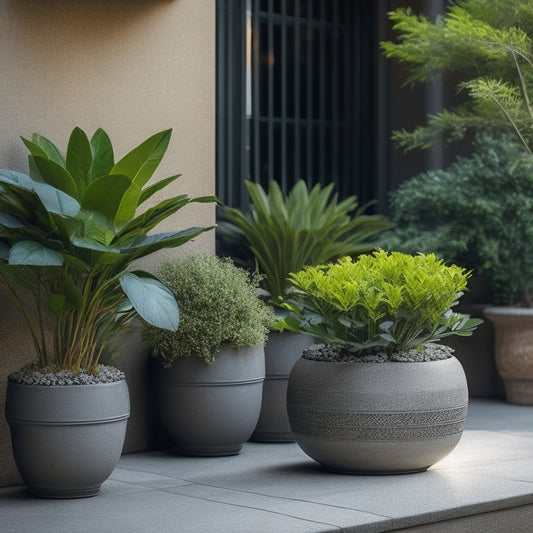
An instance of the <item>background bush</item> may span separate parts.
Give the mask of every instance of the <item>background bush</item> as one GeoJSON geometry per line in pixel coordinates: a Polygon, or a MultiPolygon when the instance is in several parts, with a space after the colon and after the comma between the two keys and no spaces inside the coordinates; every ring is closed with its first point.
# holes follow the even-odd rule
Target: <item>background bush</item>
{"type": "Polygon", "coordinates": [[[421,173],[402,184],[390,196],[391,217],[397,228],[382,235],[381,244],[384,248],[409,253],[435,253],[446,260],[474,270],[475,274],[486,277],[490,288],[492,302],[496,304],[511,304],[522,301],[531,303],[528,293],[533,289],[533,161],[512,135],[494,136],[479,133],[474,143],[474,152],[471,157],[460,157],[447,169],[421,173]]]}

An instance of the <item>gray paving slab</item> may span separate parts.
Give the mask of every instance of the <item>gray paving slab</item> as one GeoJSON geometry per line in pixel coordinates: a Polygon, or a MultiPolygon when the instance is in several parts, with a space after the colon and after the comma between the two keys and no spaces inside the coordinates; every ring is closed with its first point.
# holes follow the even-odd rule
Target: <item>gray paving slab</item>
{"type": "Polygon", "coordinates": [[[101,532],[112,533],[179,532],[187,533],[236,532],[325,533],[338,531],[375,533],[408,527],[422,527],[426,524],[465,517],[490,516],[481,514],[533,505],[533,407],[511,406],[502,402],[475,399],[471,404],[467,429],[459,445],[449,456],[425,473],[396,476],[359,476],[334,474],[326,471],[304,454],[296,444],[246,443],[239,456],[212,458],[181,457],[160,451],[125,455],[97,497],[78,500],[44,500],[32,498],[21,486],[0,489],[0,533],[84,533],[101,532]]]}

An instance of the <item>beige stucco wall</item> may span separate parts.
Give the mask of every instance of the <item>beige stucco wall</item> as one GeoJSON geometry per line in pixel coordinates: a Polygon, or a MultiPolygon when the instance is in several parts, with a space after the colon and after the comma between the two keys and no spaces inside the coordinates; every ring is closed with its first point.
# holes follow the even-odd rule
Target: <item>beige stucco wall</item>
{"type": "MultiPolygon", "coordinates": [[[[37,132],[45,135],[65,150],[69,132],[78,125],[90,135],[100,126],[109,133],[118,158],[153,133],[169,128],[173,129],[171,144],[156,177],[162,178],[176,173],[183,173],[171,192],[196,196],[214,193],[215,105],[215,1],[209,0],[0,0],[0,167],[26,171],[26,150],[19,138],[37,132]]],[[[5,383],[7,374],[26,361],[30,342],[20,334],[18,317],[0,293],[0,485],[17,482],[4,416],[5,383]]],[[[193,204],[174,217],[164,230],[195,225],[205,226],[214,224],[214,206],[193,204]]],[[[176,253],[214,250],[214,233],[210,232],[176,253]]],[[[162,257],[158,257],[143,266],[153,269],[162,257]]]]}

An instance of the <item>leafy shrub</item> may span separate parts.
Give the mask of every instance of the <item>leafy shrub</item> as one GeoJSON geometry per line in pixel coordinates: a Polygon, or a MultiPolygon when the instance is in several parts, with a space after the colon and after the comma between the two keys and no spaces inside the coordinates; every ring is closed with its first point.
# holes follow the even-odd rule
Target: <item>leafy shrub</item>
{"type": "Polygon", "coordinates": [[[147,324],[142,327],[142,339],[151,350],[153,355],[162,357],[164,366],[169,367],[176,357],[193,355],[202,358],[207,365],[212,364],[222,344],[226,343],[236,348],[263,344],[266,340],[269,329],[275,319],[273,311],[256,297],[255,290],[258,284],[258,278],[251,278],[246,271],[237,267],[228,259],[221,259],[212,255],[195,255],[180,260],[164,263],[158,270],[159,277],[174,294],[180,308],[180,325],[176,332],[160,329],[147,324]]]}
{"type": "Polygon", "coordinates": [[[270,182],[267,194],[259,184],[247,181],[246,185],[252,203],[251,214],[247,216],[237,209],[227,207],[223,210],[230,222],[245,234],[257,261],[260,273],[264,276],[262,286],[270,295],[272,303],[277,304],[284,295],[289,284],[287,279],[290,272],[295,272],[307,265],[315,265],[327,262],[344,255],[357,255],[375,248],[375,243],[369,242],[369,238],[390,227],[390,223],[381,215],[363,215],[364,207],[358,208],[357,199],[354,195],[339,202],[331,184],[323,188],[318,183],[309,191],[304,181],[300,179],[285,197],[276,181],[270,182]]]}
{"type": "Polygon", "coordinates": [[[447,266],[433,254],[412,256],[396,252],[390,253],[380,250],[371,255],[362,255],[355,261],[349,257],[343,257],[338,262],[323,266],[308,267],[290,276],[296,290],[282,304],[290,311],[290,315],[279,321],[278,326],[282,329],[310,334],[327,343],[334,343],[353,353],[368,355],[379,352],[391,353],[416,347],[454,334],[468,336],[481,321],[462,314],[452,312],[450,308],[456,304],[466,286],[469,273],[455,265],[447,266]]]}
{"type": "Polygon", "coordinates": [[[392,192],[390,197],[391,217],[397,228],[383,235],[380,243],[383,248],[410,253],[435,253],[446,261],[458,264],[487,279],[492,295],[492,302],[498,304],[512,304],[525,299],[528,292],[533,289],[533,160],[510,135],[498,136],[479,134],[474,144],[475,150],[470,158],[460,157],[447,169],[426,172],[409,179],[392,192]]]}

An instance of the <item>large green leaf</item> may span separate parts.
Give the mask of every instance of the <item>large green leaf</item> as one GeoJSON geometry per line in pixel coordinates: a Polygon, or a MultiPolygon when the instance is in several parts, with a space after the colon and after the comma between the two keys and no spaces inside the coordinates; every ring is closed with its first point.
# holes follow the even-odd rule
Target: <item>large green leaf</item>
{"type": "Polygon", "coordinates": [[[120,249],[123,254],[132,254],[132,257],[136,259],[144,257],[164,248],[171,248],[179,246],[185,243],[206,231],[214,228],[212,227],[191,227],[184,230],[173,232],[168,232],[141,237],[128,246],[120,249]]]}
{"type": "Polygon", "coordinates": [[[32,155],[47,158],[48,156],[44,149],[34,142],[24,138],[25,137],[21,137],[21,139],[32,155]]]}
{"type": "Polygon", "coordinates": [[[116,212],[114,219],[114,223],[116,227],[120,227],[134,218],[139,203],[139,199],[141,192],[141,188],[133,182],[124,193],[116,212]]]}
{"type": "Polygon", "coordinates": [[[71,217],[67,217],[53,213],[49,213],[51,221],[55,226],[57,232],[57,236],[65,243],[69,242],[75,235],[80,235],[82,223],[78,218],[71,217]]]}
{"type": "Polygon", "coordinates": [[[110,220],[114,220],[124,195],[132,183],[127,176],[118,174],[114,175],[110,175],[102,176],[95,179],[89,184],[81,200],[82,207],[87,210],[99,211],[108,216],[110,220]]]}
{"type": "Polygon", "coordinates": [[[0,212],[0,225],[9,228],[13,229],[25,227],[25,225],[21,221],[14,217],[10,215],[3,212],[0,212]]]}
{"type": "Polygon", "coordinates": [[[181,173],[161,180],[154,184],[142,190],[139,200],[139,205],[146,201],[154,194],[168,185],[175,180],[181,176],[181,173]]]}
{"type": "Polygon", "coordinates": [[[65,161],[61,153],[54,143],[53,143],[46,138],[36,133],[34,133],[32,137],[32,141],[40,147],[46,154],[49,159],[62,166],[65,167],[65,161]]]}
{"type": "Polygon", "coordinates": [[[36,242],[30,241],[20,241],[11,247],[9,254],[9,265],[16,265],[39,266],[61,266],[63,263],[63,258],[61,254],[36,242]]]}
{"type": "Polygon", "coordinates": [[[90,144],[86,134],[78,126],[72,131],[68,144],[66,158],[66,167],[76,183],[79,195],[81,196],[87,184],[89,170],[92,163],[92,156],[90,144]]]}
{"type": "Polygon", "coordinates": [[[144,235],[157,226],[161,222],[190,202],[190,200],[185,194],[180,196],[168,199],[149,209],[139,215],[127,223],[116,236],[115,242],[119,243],[125,239],[130,239],[139,235],[144,235]]]}
{"type": "Polygon", "coordinates": [[[80,205],[75,199],[56,188],[45,183],[37,182],[25,174],[19,172],[2,169],[0,169],[0,183],[5,183],[14,187],[33,192],[37,195],[43,205],[49,212],[67,216],[75,216],[80,209],[80,205]]]}
{"type": "Polygon", "coordinates": [[[120,277],[120,283],[129,300],[140,316],[149,323],[160,328],[172,331],[177,331],[179,324],[179,312],[177,303],[171,291],[159,281],[148,277],[141,277],[128,271],[120,277]]]}
{"type": "Polygon", "coordinates": [[[78,236],[84,237],[98,242],[106,246],[110,244],[115,235],[115,229],[111,220],[104,214],[98,211],[90,211],[81,209],[76,217],[83,223],[83,230],[78,236]]]}
{"type": "Polygon", "coordinates": [[[39,156],[29,156],[33,161],[38,171],[41,178],[48,184],[62,191],[72,197],[78,199],[79,197],[78,188],[74,179],[68,171],[60,165],[52,161],[39,156]]]}
{"type": "Polygon", "coordinates": [[[123,157],[120,161],[116,163],[110,173],[126,175],[137,185],[142,188],[149,180],[158,166],[165,153],[170,141],[171,130],[166,130],[152,136],[138,146],[123,157]]]}
{"type": "Polygon", "coordinates": [[[113,253],[121,253],[118,249],[107,246],[101,243],[91,239],[85,238],[76,237],[72,239],[72,244],[77,247],[100,252],[113,253]]]}
{"type": "Polygon", "coordinates": [[[89,182],[98,177],[109,174],[114,164],[114,155],[111,142],[105,131],[100,128],[94,133],[91,139],[90,144],[92,155],[92,164],[89,170],[88,174],[89,182]]]}

